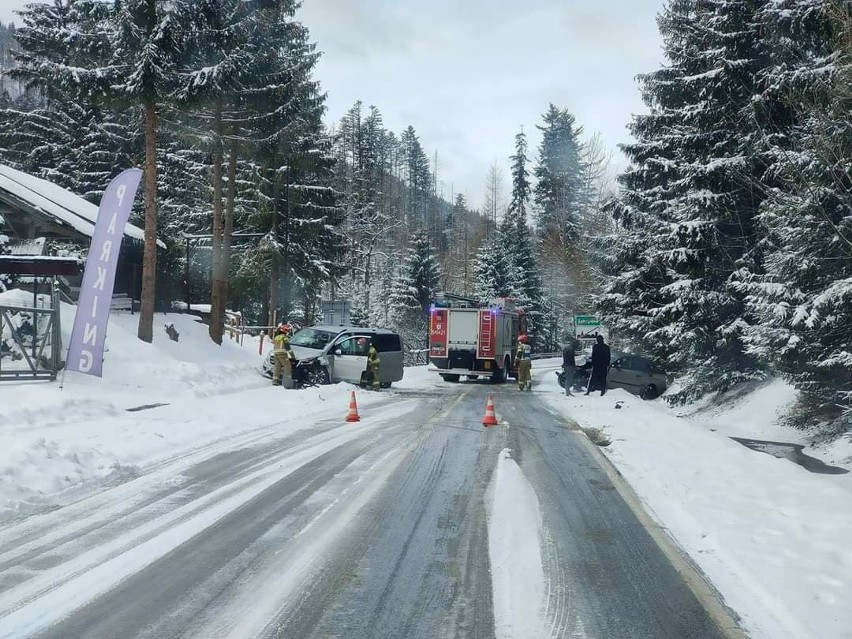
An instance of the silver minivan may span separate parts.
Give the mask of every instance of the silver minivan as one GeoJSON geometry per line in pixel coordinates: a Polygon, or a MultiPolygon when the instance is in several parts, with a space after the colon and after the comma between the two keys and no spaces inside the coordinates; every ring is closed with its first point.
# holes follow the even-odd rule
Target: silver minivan
{"type": "MultiPolygon", "coordinates": [[[[364,383],[369,345],[374,342],[382,361],[379,369],[380,385],[385,388],[403,378],[403,347],[399,334],[387,329],[340,326],[314,326],[301,329],[289,339],[294,353],[310,382],[317,384],[348,382],[358,385],[364,383]]],[[[275,365],[272,352],[263,361],[263,373],[271,377],[275,365]]]]}

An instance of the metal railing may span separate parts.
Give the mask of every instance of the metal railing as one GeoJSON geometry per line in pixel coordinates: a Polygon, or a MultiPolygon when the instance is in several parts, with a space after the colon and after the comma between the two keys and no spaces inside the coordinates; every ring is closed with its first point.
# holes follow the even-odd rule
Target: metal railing
{"type": "Polygon", "coordinates": [[[12,379],[55,380],[61,365],[61,349],[60,293],[58,284],[54,278],[50,296],[50,307],[39,307],[38,292],[34,292],[33,307],[6,305],[0,305],[0,381],[12,379]]]}

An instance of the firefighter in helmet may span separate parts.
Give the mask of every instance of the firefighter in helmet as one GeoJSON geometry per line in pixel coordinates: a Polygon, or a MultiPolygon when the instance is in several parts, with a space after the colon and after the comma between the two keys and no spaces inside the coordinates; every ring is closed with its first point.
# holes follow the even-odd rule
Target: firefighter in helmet
{"type": "Polygon", "coordinates": [[[527,335],[523,334],[518,337],[518,345],[516,353],[517,367],[517,377],[518,385],[520,390],[531,390],[531,346],[529,345],[527,335]]]}
{"type": "Polygon", "coordinates": [[[274,359],[273,384],[275,386],[280,385],[282,371],[286,373],[286,376],[292,379],[292,369],[295,358],[295,356],[289,342],[289,326],[283,323],[277,327],[275,335],[273,339],[274,345],[273,353],[274,359]]]}
{"type": "Polygon", "coordinates": [[[380,380],[379,373],[381,360],[373,340],[370,340],[367,361],[367,381],[371,386],[373,390],[380,390],[380,380]]]}

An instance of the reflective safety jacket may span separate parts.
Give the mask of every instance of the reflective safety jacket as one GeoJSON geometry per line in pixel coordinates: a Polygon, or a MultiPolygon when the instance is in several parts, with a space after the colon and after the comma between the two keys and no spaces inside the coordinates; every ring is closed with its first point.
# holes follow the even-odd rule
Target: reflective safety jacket
{"type": "Polygon", "coordinates": [[[378,369],[381,361],[380,357],[375,347],[376,346],[371,345],[369,349],[367,362],[368,368],[378,369]]]}
{"type": "Polygon", "coordinates": [[[273,354],[287,354],[289,359],[294,359],[294,354],[290,345],[288,336],[283,333],[275,334],[274,341],[274,347],[273,354]]]}
{"type": "Polygon", "coordinates": [[[520,361],[521,360],[531,360],[531,346],[528,344],[519,343],[516,353],[516,359],[520,361]]]}

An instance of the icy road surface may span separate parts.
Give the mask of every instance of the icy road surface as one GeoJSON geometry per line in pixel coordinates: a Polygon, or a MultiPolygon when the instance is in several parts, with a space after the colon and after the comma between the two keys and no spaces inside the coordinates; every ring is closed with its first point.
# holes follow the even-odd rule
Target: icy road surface
{"type": "Polygon", "coordinates": [[[203,449],[171,460],[141,476],[69,506],[0,529],[0,637],[141,637],[424,638],[495,638],[706,639],[737,636],[706,587],[683,561],[673,563],[631,508],[590,443],[572,425],[550,412],[537,393],[521,393],[512,385],[477,383],[437,385],[434,390],[396,390],[362,411],[362,422],[346,425],[343,408],[333,419],[310,420],[298,432],[265,425],[230,439],[228,451],[205,457],[203,449]],[[500,425],[486,429],[481,425],[487,393],[493,393],[500,425]]]}

